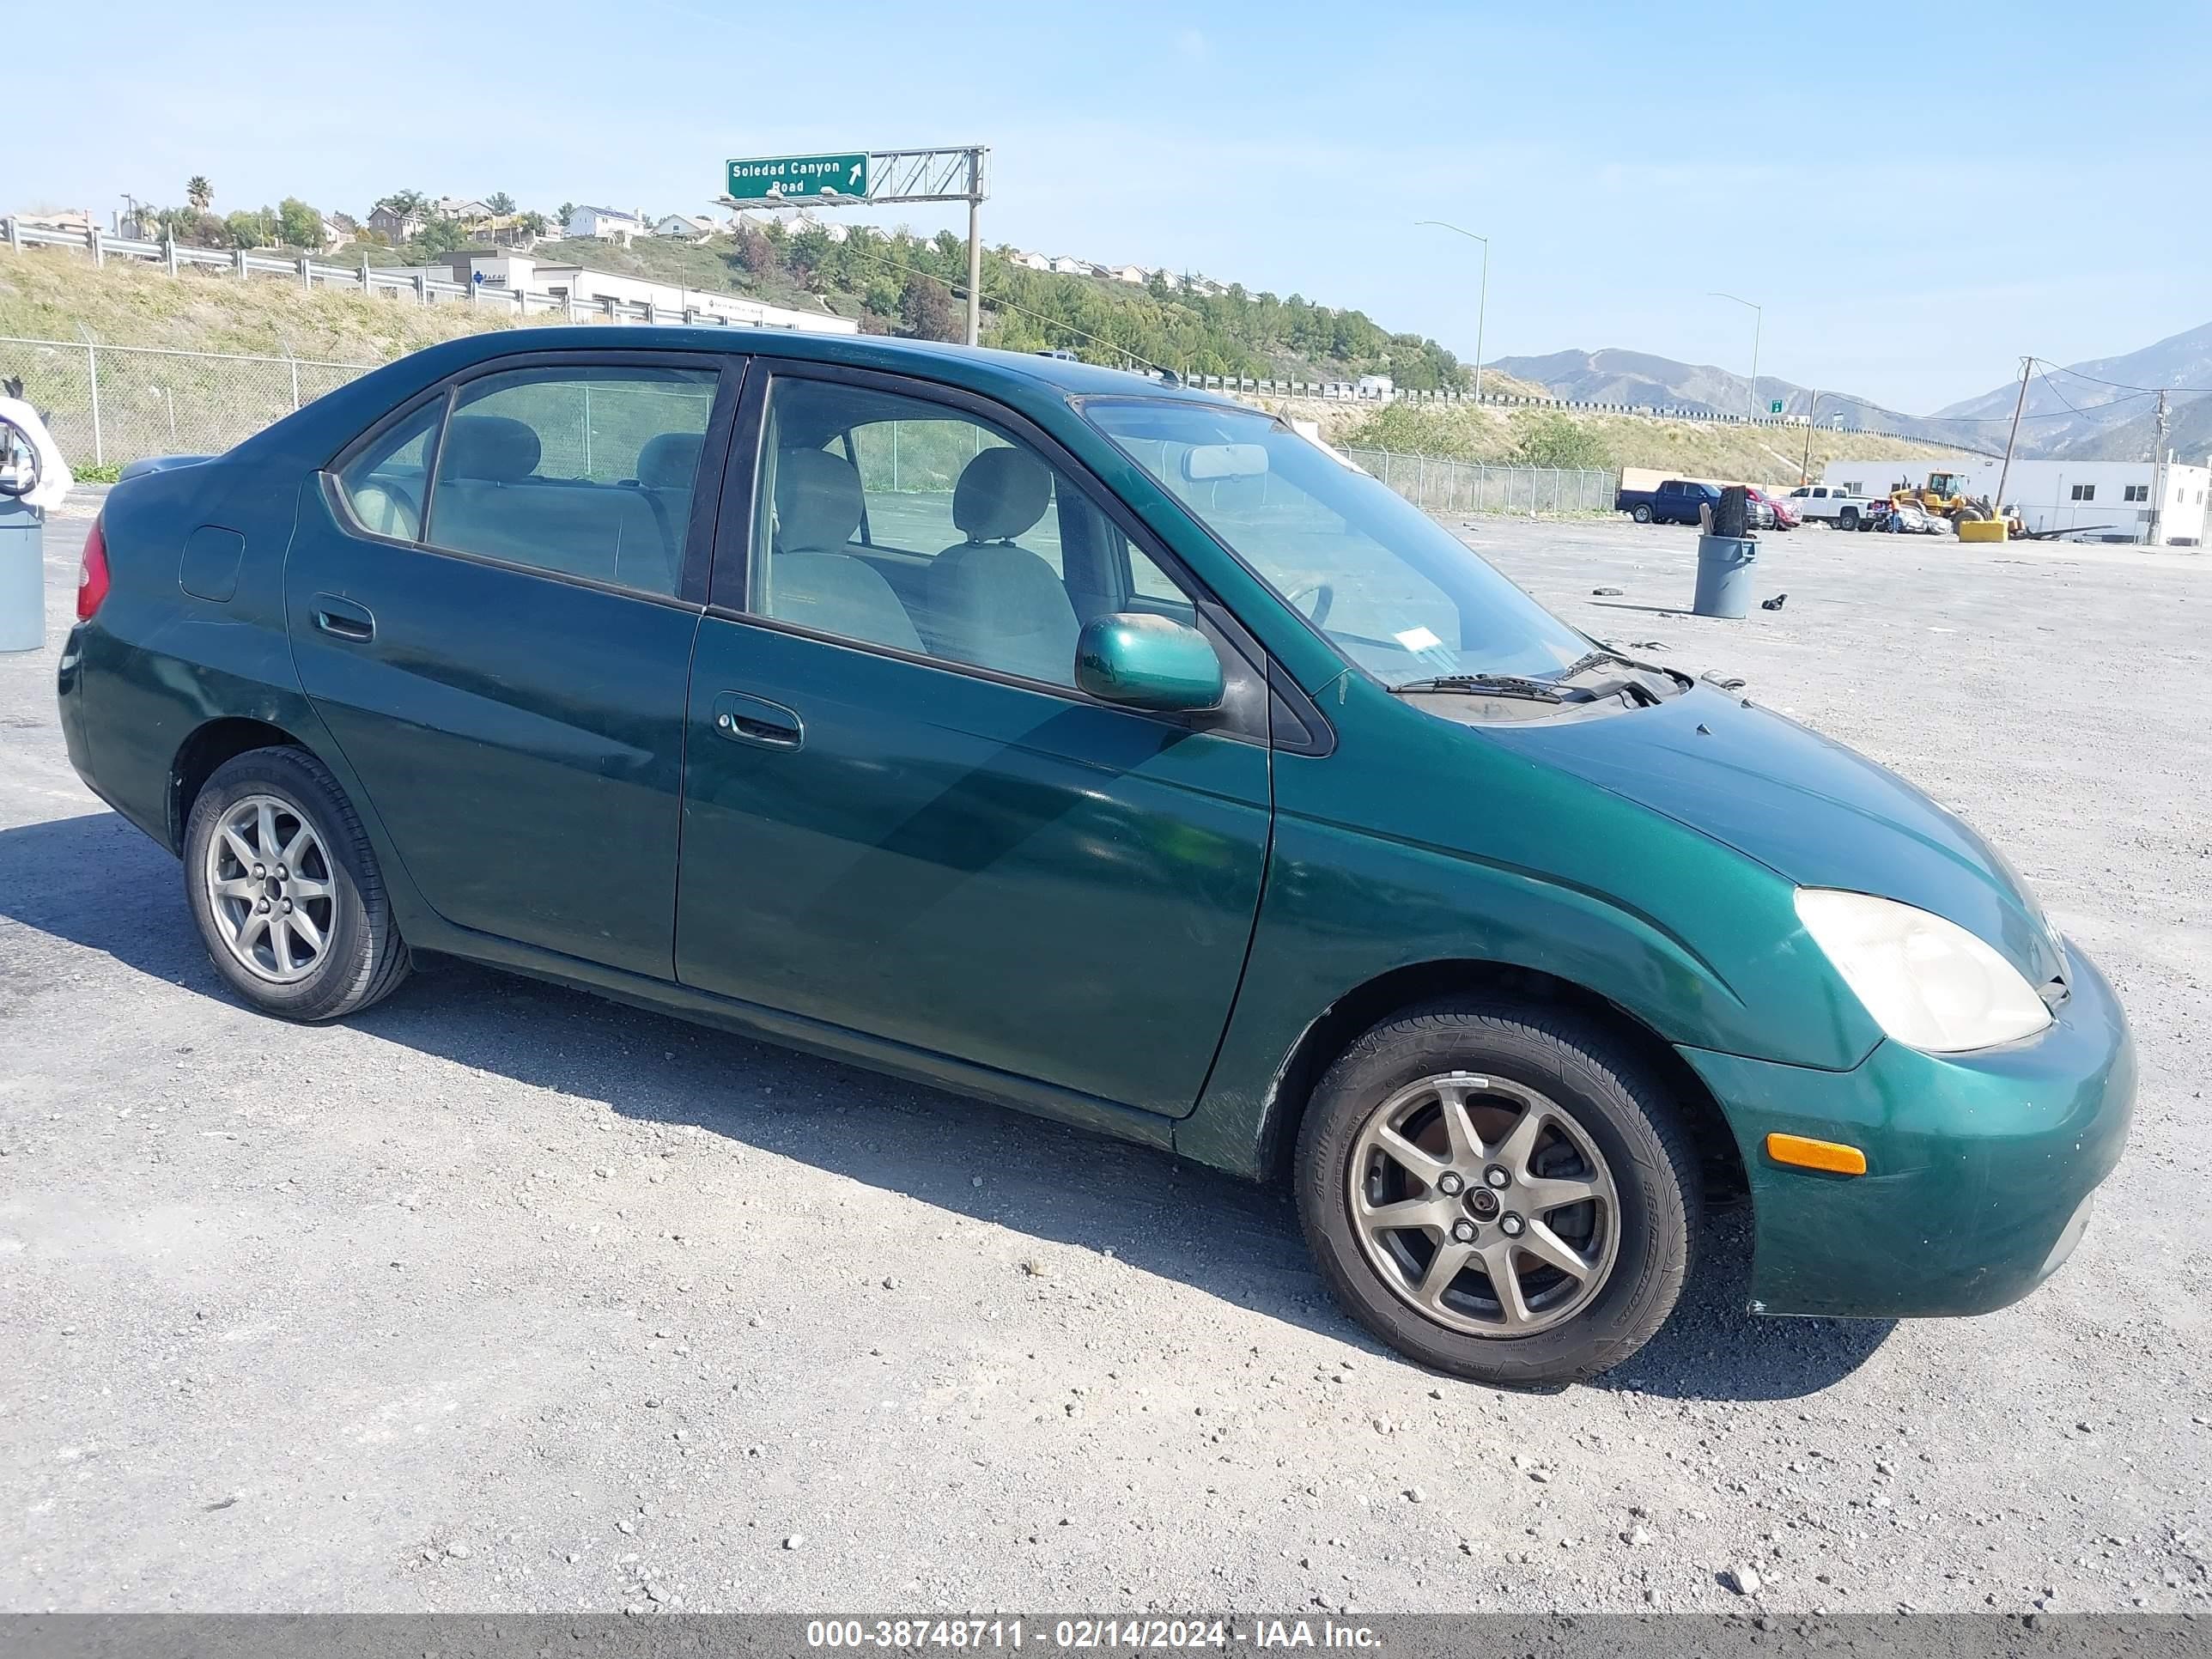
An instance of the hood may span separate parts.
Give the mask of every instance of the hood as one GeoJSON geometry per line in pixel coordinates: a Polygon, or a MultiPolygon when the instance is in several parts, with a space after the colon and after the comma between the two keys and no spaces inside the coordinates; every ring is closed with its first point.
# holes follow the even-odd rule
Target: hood
{"type": "Polygon", "coordinates": [[[1660,706],[1611,718],[1485,728],[1485,735],[1524,756],[1630,799],[1753,859],[1797,884],[1861,891],[1912,904],[1965,927],[1999,951],[2036,987],[2061,975],[2063,962],[2040,906],[2009,864],[1972,828],[1896,775],[1788,718],[1701,684],[1660,706]]]}

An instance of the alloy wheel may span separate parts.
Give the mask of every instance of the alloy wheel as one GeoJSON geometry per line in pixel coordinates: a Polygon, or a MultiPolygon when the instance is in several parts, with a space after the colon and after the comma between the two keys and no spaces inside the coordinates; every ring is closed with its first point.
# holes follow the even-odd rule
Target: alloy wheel
{"type": "Polygon", "coordinates": [[[272,984],[293,984],[308,976],[323,962],[334,927],[337,888],[329,854],[308,821],[291,804],[272,794],[254,794],[239,800],[225,811],[209,840],[202,873],[215,929],[234,960],[257,978],[272,984]]]}
{"type": "Polygon", "coordinates": [[[1395,1295],[1421,1315],[1454,1330],[1483,1337],[1523,1338],[1564,1325],[1591,1304],[1610,1275],[1619,1248],[1620,1208],[1617,1188],[1602,1153],[1572,1114],[1540,1091],[1504,1078],[1455,1071],[1423,1079],[1394,1092],[1369,1116],[1354,1144],[1347,1169],[1347,1199],[1355,1232],[1368,1261],[1395,1295]]]}

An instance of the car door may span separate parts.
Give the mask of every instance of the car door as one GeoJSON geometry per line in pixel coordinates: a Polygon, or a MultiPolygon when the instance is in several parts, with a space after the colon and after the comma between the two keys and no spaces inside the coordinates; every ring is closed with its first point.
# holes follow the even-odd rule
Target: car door
{"type": "Polygon", "coordinates": [[[372,430],[331,468],[304,505],[286,569],[290,634],[303,686],[368,794],[414,885],[441,917],[459,927],[644,975],[671,978],[687,672],[705,592],[715,498],[740,370],[732,359],[653,351],[566,351],[493,359],[439,388],[372,430]]]}
{"type": "Polygon", "coordinates": [[[1058,447],[1004,409],[906,378],[793,366],[749,387],[732,464],[753,472],[752,511],[726,510],[692,681],[676,962],[683,983],[839,1030],[1105,1102],[1178,1116],[1194,1106],[1233,1002],[1254,924],[1270,832],[1270,769],[1263,665],[1249,644],[1058,447]],[[1137,609],[1176,615],[1210,634],[1231,688],[1222,713],[1181,717],[1140,713],[1089,699],[1072,684],[1077,630],[1093,616],[1137,609]]]}

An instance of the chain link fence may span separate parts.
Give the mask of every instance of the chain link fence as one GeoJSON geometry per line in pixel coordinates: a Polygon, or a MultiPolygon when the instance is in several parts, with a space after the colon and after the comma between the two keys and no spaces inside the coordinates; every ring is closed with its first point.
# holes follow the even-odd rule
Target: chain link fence
{"type": "Polygon", "coordinates": [[[167,349],[0,337],[0,378],[21,378],[26,399],[45,416],[54,438],[72,466],[119,465],[155,454],[220,453],[374,366],[278,357],[215,355],[167,349]]]}
{"type": "MultiPolygon", "coordinates": [[[[26,398],[46,416],[56,441],[72,465],[119,465],[155,454],[220,453],[374,366],[293,358],[197,353],[182,350],[0,337],[0,378],[21,377],[26,398]]],[[[1617,480],[1610,471],[1487,465],[1381,450],[1352,449],[1344,452],[1370,473],[1424,509],[1438,514],[1609,512],[1617,480]]]]}
{"type": "Polygon", "coordinates": [[[1426,511],[1441,514],[1498,513],[1533,514],[1611,513],[1617,493],[1617,476],[1603,469],[1560,469],[1486,465],[1365,448],[1348,448],[1342,452],[1376,478],[1426,511]]]}

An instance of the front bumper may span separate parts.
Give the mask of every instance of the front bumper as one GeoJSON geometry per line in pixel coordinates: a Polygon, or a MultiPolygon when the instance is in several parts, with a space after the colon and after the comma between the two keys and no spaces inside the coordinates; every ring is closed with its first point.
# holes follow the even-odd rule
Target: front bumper
{"type": "Polygon", "coordinates": [[[1975,1315],[2005,1306],[2030,1292],[2063,1262],[2086,1224],[2091,1193],[2118,1161],[2132,1112],[2136,1066],[2125,1018],[2110,986],[2084,954],[2065,945],[2069,994],[2052,1026],[2030,1040],[1964,1055],[1931,1055],[1887,1041],[1850,1073],[1824,1072],[1685,1048],[1680,1052],[1716,1096],[1739,1142],[1754,1212],[1753,1312],[1880,1317],[1975,1315]],[[1866,1152],[1868,1173],[1852,1178],[1776,1164],[1764,1148],[1774,1131],[1848,1143],[1866,1152]]]}

